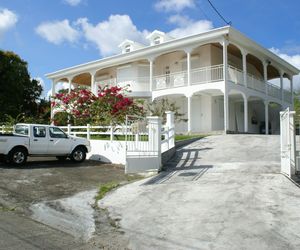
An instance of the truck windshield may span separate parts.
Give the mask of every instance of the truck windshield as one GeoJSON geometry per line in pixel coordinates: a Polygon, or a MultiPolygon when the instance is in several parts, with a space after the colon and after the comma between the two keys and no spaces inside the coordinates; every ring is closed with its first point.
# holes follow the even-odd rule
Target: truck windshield
{"type": "Polygon", "coordinates": [[[28,126],[26,125],[16,125],[15,128],[15,134],[26,135],[28,135],[28,126]]]}

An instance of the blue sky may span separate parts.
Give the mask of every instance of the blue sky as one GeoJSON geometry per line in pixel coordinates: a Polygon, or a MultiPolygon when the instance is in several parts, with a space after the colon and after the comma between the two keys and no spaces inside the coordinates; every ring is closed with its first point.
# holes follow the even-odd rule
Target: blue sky
{"type": "MultiPolygon", "coordinates": [[[[118,53],[117,45],[127,38],[143,42],[147,34],[156,29],[169,33],[175,37],[179,37],[226,25],[212,9],[207,0],[112,0],[108,1],[98,0],[0,0],[0,48],[4,50],[10,50],[15,52],[28,62],[31,76],[42,80],[46,94],[50,88],[50,81],[45,78],[45,74],[57,70],[118,53]]],[[[228,21],[232,21],[232,26],[239,30],[265,47],[270,49],[294,65],[300,68],[300,1],[294,0],[281,1],[277,0],[251,0],[247,1],[235,0],[210,0],[228,21]]],[[[300,78],[296,76],[295,85],[300,87],[300,78]]]]}

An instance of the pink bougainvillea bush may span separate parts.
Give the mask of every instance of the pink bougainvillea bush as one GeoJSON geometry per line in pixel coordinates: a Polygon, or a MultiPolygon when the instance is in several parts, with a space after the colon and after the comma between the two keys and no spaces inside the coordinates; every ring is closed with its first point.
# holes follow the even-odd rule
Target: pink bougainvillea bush
{"type": "Polygon", "coordinates": [[[90,90],[80,87],[76,88],[69,93],[65,90],[59,92],[59,93],[52,97],[52,107],[56,112],[53,121],[57,124],[63,122],[57,118],[64,117],[68,117],[68,120],[77,125],[90,123],[90,124],[113,125],[125,123],[126,115],[143,115],[144,111],[140,102],[126,96],[126,88],[121,88],[115,86],[111,87],[106,86],[99,89],[97,97],[90,90]]]}

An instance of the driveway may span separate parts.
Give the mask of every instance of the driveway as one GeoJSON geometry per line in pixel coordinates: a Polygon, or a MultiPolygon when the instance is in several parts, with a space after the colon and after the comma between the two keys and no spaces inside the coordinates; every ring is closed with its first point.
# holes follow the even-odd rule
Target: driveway
{"type": "Polygon", "coordinates": [[[60,162],[53,158],[32,158],[23,168],[17,168],[1,163],[0,166],[0,249],[100,249],[106,246],[111,242],[113,237],[117,237],[115,245],[122,244],[122,238],[121,234],[117,229],[110,226],[111,222],[105,211],[92,208],[96,192],[101,184],[113,181],[121,182],[127,180],[122,166],[91,161],[86,161],[79,164],[75,164],[69,161],[60,162]]]}
{"type": "Polygon", "coordinates": [[[300,249],[300,229],[299,225],[300,189],[284,176],[280,174],[280,145],[278,136],[238,135],[220,135],[205,138],[177,150],[177,154],[167,166],[167,170],[155,177],[144,180],[122,187],[104,198],[99,204],[102,208],[107,208],[112,218],[117,219],[129,242],[128,247],[134,249],[246,249],[300,249]]]}

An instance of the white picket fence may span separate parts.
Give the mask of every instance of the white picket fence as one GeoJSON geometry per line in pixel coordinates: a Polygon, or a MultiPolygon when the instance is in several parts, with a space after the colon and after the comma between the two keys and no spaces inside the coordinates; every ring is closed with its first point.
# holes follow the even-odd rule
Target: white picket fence
{"type": "Polygon", "coordinates": [[[73,126],[69,124],[70,125],[64,126],[60,126],[58,127],[65,131],[68,135],[77,136],[84,136],[89,140],[90,140],[92,135],[109,136],[109,139],[113,141],[116,136],[125,136],[126,130],[130,130],[130,128],[126,128],[126,126],[90,126],[92,125],[88,124],[85,126],[73,126]]]}

